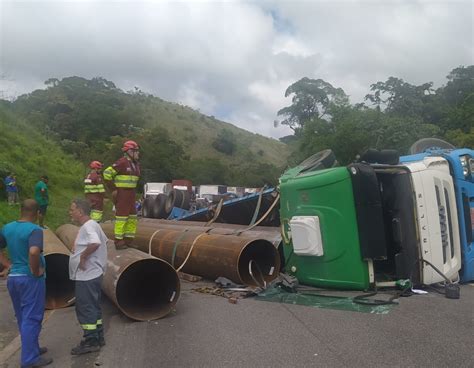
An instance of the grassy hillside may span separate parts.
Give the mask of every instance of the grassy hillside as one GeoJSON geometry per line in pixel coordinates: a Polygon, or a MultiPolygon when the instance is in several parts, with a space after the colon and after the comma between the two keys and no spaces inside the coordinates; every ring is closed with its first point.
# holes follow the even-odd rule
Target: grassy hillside
{"type": "Polygon", "coordinates": [[[147,180],[166,181],[176,178],[187,178],[193,180],[196,184],[218,182],[231,185],[259,186],[269,182],[274,183],[286,164],[289,151],[285,143],[249,132],[201,113],[186,106],[168,102],[154,96],[145,94],[140,91],[125,92],[117,88],[113,83],[102,78],[85,79],[78,77],[69,77],[61,80],[53,79],[47,81],[47,88],[19,97],[9,108],[59,144],[63,149],[85,163],[92,159],[97,159],[107,162],[116,156],[119,143],[130,138],[137,139],[143,148],[143,156],[147,158],[146,172],[147,180]]]}
{"type": "Polygon", "coordinates": [[[289,152],[285,144],[273,139],[241,129],[231,124],[200,113],[188,107],[163,101],[155,97],[151,103],[140,105],[146,118],[146,127],[159,126],[166,129],[172,138],[183,145],[191,158],[208,157],[218,158],[226,162],[238,163],[242,160],[252,159],[261,162],[271,163],[277,166],[285,166],[289,152]],[[224,129],[231,132],[236,141],[236,149],[234,155],[224,155],[213,147],[213,143],[224,129]]]}
{"type": "MultiPolygon", "coordinates": [[[[16,172],[20,193],[20,199],[32,198],[34,193],[33,189],[40,176],[44,174],[48,175],[50,180],[49,184],[51,204],[48,210],[45,224],[53,228],[68,221],[68,209],[71,199],[82,194],[82,179],[86,168],[79,162],[63,152],[56,143],[46,138],[33,127],[15,116],[6,109],[4,105],[0,105],[0,148],[0,175],[2,179],[11,171],[16,172]]],[[[19,206],[11,207],[7,205],[3,182],[0,199],[0,224],[2,225],[18,218],[19,212],[19,206]]]]}

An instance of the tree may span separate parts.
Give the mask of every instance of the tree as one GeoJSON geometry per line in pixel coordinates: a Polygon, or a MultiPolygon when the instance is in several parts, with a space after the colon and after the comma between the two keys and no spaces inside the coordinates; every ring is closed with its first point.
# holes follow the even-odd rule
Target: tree
{"type": "Polygon", "coordinates": [[[316,80],[305,77],[294,83],[288,87],[285,93],[285,97],[292,95],[292,105],[285,107],[278,111],[278,116],[284,116],[285,118],[281,123],[289,126],[295,133],[299,128],[303,127],[306,122],[314,118],[321,119],[327,115],[330,115],[330,111],[333,106],[342,106],[348,104],[348,98],[344,91],[340,88],[335,88],[329,83],[321,79],[316,80]]]}
{"type": "Polygon", "coordinates": [[[423,112],[423,107],[428,95],[433,93],[432,87],[433,83],[431,82],[417,86],[406,82],[401,78],[390,77],[384,82],[379,82],[372,84],[370,88],[374,93],[365,95],[365,100],[370,102],[380,110],[384,108],[387,113],[403,116],[421,116],[423,112]]]}
{"type": "Polygon", "coordinates": [[[447,77],[448,81],[445,87],[441,89],[442,94],[444,98],[448,104],[456,106],[463,103],[469,95],[474,93],[474,64],[466,67],[461,66],[452,70],[447,77]]]}
{"type": "Polygon", "coordinates": [[[227,155],[231,155],[234,153],[236,146],[236,140],[233,133],[230,130],[224,129],[222,131],[218,133],[217,138],[213,141],[212,146],[214,148],[218,151],[223,153],[227,155]]]}

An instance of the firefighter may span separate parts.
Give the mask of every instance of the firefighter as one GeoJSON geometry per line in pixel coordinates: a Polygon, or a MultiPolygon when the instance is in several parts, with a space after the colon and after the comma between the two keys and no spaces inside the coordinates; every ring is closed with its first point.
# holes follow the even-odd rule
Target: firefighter
{"type": "Polygon", "coordinates": [[[137,217],[135,205],[136,189],[140,177],[139,154],[139,146],[135,141],[129,140],[123,144],[122,150],[124,155],[111,166],[106,168],[104,172],[104,179],[108,189],[112,192],[112,199],[115,206],[115,225],[114,229],[115,245],[116,249],[126,249],[131,243],[135,236],[137,225],[137,217]]]}
{"type": "Polygon", "coordinates": [[[103,207],[105,192],[104,182],[102,177],[101,172],[103,165],[100,161],[92,161],[89,166],[91,170],[90,172],[84,180],[84,191],[86,198],[91,206],[91,210],[90,217],[97,222],[99,222],[102,220],[103,212],[103,207]]]}

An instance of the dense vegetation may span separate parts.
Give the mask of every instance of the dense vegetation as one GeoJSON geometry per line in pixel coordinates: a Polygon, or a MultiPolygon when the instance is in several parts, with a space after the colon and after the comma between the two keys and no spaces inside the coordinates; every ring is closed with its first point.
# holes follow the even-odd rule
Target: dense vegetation
{"type": "MultiPolygon", "coordinates": [[[[54,228],[68,219],[68,209],[70,200],[82,193],[82,178],[85,173],[85,167],[71,156],[64,154],[55,142],[46,138],[28,123],[16,117],[6,108],[5,104],[0,104],[0,146],[0,175],[2,179],[10,172],[14,172],[17,176],[17,181],[20,199],[32,198],[34,193],[34,186],[42,174],[48,174],[50,181],[49,185],[51,205],[48,211],[46,224],[54,228]]],[[[0,225],[17,219],[19,212],[19,206],[10,207],[6,204],[5,191],[0,190],[0,225]]]]}
{"type": "Polygon", "coordinates": [[[330,148],[334,151],[340,163],[345,164],[355,159],[357,155],[369,148],[386,149],[396,149],[404,155],[410,146],[419,138],[434,137],[443,139],[459,147],[474,147],[474,65],[454,69],[447,75],[447,84],[435,90],[432,83],[413,85],[399,78],[391,77],[384,82],[378,82],[371,85],[371,93],[366,96],[365,103],[351,105],[345,92],[320,79],[316,80],[304,78],[289,86],[285,95],[292,97],[292,104],[280,110],[278,114],[283,117],[282,123],[292,128],[295,135],[282,138],[294,149],[289,163],[294,164],[310,155],[323,149],[330,148]]]}
{"type": "Polygon", "coordinates": [[[117,88],[114,83],[101,78],[86,79],[78,77],[69,77],[61,80],[51,79],[45,82],[47,87],[19,97],[10,107],[11,111],[22,117],[51,139],[57,142],[63,150],[85,163],[97,159],[109,164],[119,156],[121,143],[126,139],[136,139],[141,146],[144,171],[143,181],[168,181],[179,178],[187,178],[198,184],[214,183],[244,186],[260,186],[267,183],[275,183],[289,153],[286,145],[278,141],[248,132],[182,105],[167,102],[137,90],[125,92],[117,88]]]}

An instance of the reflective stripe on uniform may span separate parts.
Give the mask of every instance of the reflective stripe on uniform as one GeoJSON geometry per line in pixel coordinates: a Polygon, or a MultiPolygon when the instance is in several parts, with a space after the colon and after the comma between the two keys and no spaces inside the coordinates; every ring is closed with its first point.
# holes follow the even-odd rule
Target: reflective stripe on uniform
{"type": "Polygon", "coordinates": [[[124,235],[126,223],[128,218],[128,216],[116,216],[115,219],[114,229],[114,233],[115,239],[122,240],[124,235]]]}
{"type": "Polygon", "coordinates": [[[98,319],[100,320],[97,320],[96,324],[98,325],[102,325],[103,321],[102,323],[102,319],[98,319]]]}
{"type": "Polygon", "coordinates": [[[103,193],[105,192],[105,188],[103,184],[91,185],[93,184],[88,184],[84,186],[84,191],[86,194],[91,193],[103,193]]]}
{"type": "Polygon", "coordinates": [[[97,328],[97,324],[82,324],[81,326],[83,330],[96,330],[97,328]]]}
{"type": "Polygon", "coordinates": [[[103,211],[92,209],[90,215],[90,217],[91,219],[97,221],[95,222],[100,222],[102,220],[103,212],[103,211]]]}
{"type": "Polygon", "coordinates": [[[139,178],[138,176],[132,175],[116,175],[114,179],[114,183],[117,188],[136,188],[139,178]]]}
{"type": "Polygon", "coordinates": [[[103,177],[105,180],[112,181],[117,174],[117,171],[111,166],[105,169],[103,173],[103,177]]]}
{"type": "Polygon", "coordinates": [[[134,238],[136,233],[138,220],[137,217],[137,215],[130,215],[127,220],[124,227],[124,236],[130,238],[134,238]]]}

